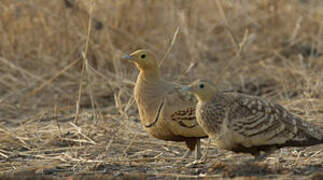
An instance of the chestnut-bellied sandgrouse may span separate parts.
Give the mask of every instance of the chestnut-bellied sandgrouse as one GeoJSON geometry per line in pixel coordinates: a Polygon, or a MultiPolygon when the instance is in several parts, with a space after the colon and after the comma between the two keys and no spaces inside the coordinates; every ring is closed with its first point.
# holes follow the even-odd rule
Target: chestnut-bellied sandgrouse
{"type": "Polygon", "coordinates": [[[166,81],[162,79],[158,62],[155,55],[150,50],[138,50],[123,58],[134,63],[140,71],[135,85],[134,92],[135,99],[137,104],[142,125],[147,132],[154,137],[162,140],[171,141],[184,141],[188,149],[184,156],[186,157],[196,149],[195,160],[199,159],[201,157],[200,150],[200,138],[208,137],[196,121],[195,114],[195,106],[197,102],[193,95],[183,90],[183,86],[172,82],[166,81]]]}
{"type": "Polygon", "coordinates": [[[198,123],[219,148],[230,150],[237,152],[249,152],[256,155],[261,150],[265,150],[272,147],[295,146],[308,146],[323,143],[323,129],[320,127],[306,121],[287,111],[285,108],[278,104],[271,103],[258,97],[251,96],[237,93],[226,93],[218,91],[215,86],[211,82],[203,80],[197,80],[183,89],[193,93],[196,97],[198,101],[196,108],[196,115],[198,123]]]}

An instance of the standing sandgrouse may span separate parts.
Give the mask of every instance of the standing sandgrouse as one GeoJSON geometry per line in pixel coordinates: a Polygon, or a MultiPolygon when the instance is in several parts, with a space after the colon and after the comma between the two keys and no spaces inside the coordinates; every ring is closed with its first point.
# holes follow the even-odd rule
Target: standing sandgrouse
{"type": "Polygon", "coordinates": [[[208,137],[196,121],[195,114],[196,99],[191,94],[183,90],[183,86],[170,82],[162,80],[158,63],[153,53],[148,50],[138,50],[124,57],[124,58],[134,63],[140,71],[135,85],[134,92],[135,99],[138,107],[140,118],[145,130],[154,137],[160,139],[168,141],[185,141],[188,150],[183,157],[187,157],[196,148],[195,161],[201,157],[200,150],[200,138],[208,137]]]}
{"type": "Polygon", "coordinates": [[[323,129],[299,118],[288,111],[280,105],[268,102],[257,97],[236,93],[222,93],[216,90],[215,86],[210,82],[201,80],[197,80],[183,89],[194,93],[198,101],[196,112],[197,122],[211,138],[215,140],[216,145],[220,148],[237,152],[248,152],[255,154],[260,150],[265,150],[272,147],[295,146],[308,146],[323,143],[323,129]]]}

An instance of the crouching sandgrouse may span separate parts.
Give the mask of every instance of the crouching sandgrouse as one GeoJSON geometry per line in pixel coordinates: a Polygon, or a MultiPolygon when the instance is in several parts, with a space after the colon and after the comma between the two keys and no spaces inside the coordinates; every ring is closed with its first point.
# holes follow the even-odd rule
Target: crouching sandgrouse
{"type": "Polygon", "coordinates": [[[222,93],[218,91],[214,85],[210,82],[202,80],[198,80],[183,89],[190,91],[195,95],[198,100],[196,108],[196,113],[197,121],[203,129],[212,139],[219,148],[240,152],[245,152],[256,153],[260,150],[265,150],[272,147],[295,146],[308,146],[323,143],[323,129],[300,118],[288,111],[280,105],[268,102],[257,97],[236,93],[222,93]]]}

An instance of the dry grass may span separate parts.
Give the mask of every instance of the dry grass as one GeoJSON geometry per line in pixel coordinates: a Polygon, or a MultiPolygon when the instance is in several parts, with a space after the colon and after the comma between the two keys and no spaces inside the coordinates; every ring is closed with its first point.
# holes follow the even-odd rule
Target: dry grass
{"type": "Polygon", "coordinates": [[[172,1],[148,1],[60,0],[54,1],[32,0],[26,1],[12,0],[0,2],[0,169],[2,175],[15,175],[24,178],[40,175],[49,175],[48,179],[76,175],[75,179],[82,179],[81,175],[91,175],[83,178],[98,178],[142,179],[149,178],[170,179],[203,177],[207,179],[226,177],[235,177],[239,179],[276,178],[320,178],[319,172],[323,170],[323,158],[322,145],[305,148],[286,148],[271,155],[262,162],[248,164],[249,155],[236,154],[211,148],[210,156],[206,164],[192,168],[176,162],[184,151],[182,144],[157,140],[148,136],[141,126],[132,94],[132,89],[138,72],[133,66],[121,60],[120,56],[139,48],[150,48],[162,59],[161,67],[165,79],[186,83],[198,78],[205,77],[217,82],[220,89],[237,91],[260,96],[279,103],[300,116],[319,125],[323,125],[323,26],[323,4],[320,0],[306,1],[299,0],[281,1],[258,0],[252,1],[235,1],[231,0],[207,1],[180,0],[172,1]]]}

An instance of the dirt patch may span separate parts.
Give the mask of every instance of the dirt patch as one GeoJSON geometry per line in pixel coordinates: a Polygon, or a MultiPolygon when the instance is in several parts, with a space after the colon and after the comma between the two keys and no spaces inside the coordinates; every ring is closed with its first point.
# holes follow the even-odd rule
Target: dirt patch
{"type": "MultiPolygon", "coordinates": [[[[155,52],[159,58],[166,57],[161,65],[163,78],[185,84],[199,78],[203,78],[218,82],[219,89],[226,91],[234,91],[259,96],[281,104],[296,115],[323,127],[323,102],[322,15],[323,5],[320,0],[287,2],[258,0],[252,1],[174,1],[166,3],[162,1],[104,1],[74,0],[48,1],[39,0],[29,1],[12,0],[0,2],[0,173],[3,179],[175,179],[322,179],[323,163],[323,145],[318,145],[305,148],[285,148],[277,150],[262,159],[256,159],[248,154],[240,154],[217,149],[212,145],[206,163],[193,166],[186,166],[193,158],[181,159],[185,149],[182,143],[166,142],[152,138],[142,129],[133,95],[133,88],[138,72],[133,65],[121,60],[121,56],[140,48],[148,48],[155,52]]],[[[203,150],[207,142],[202,140],[203,150]]]]}

